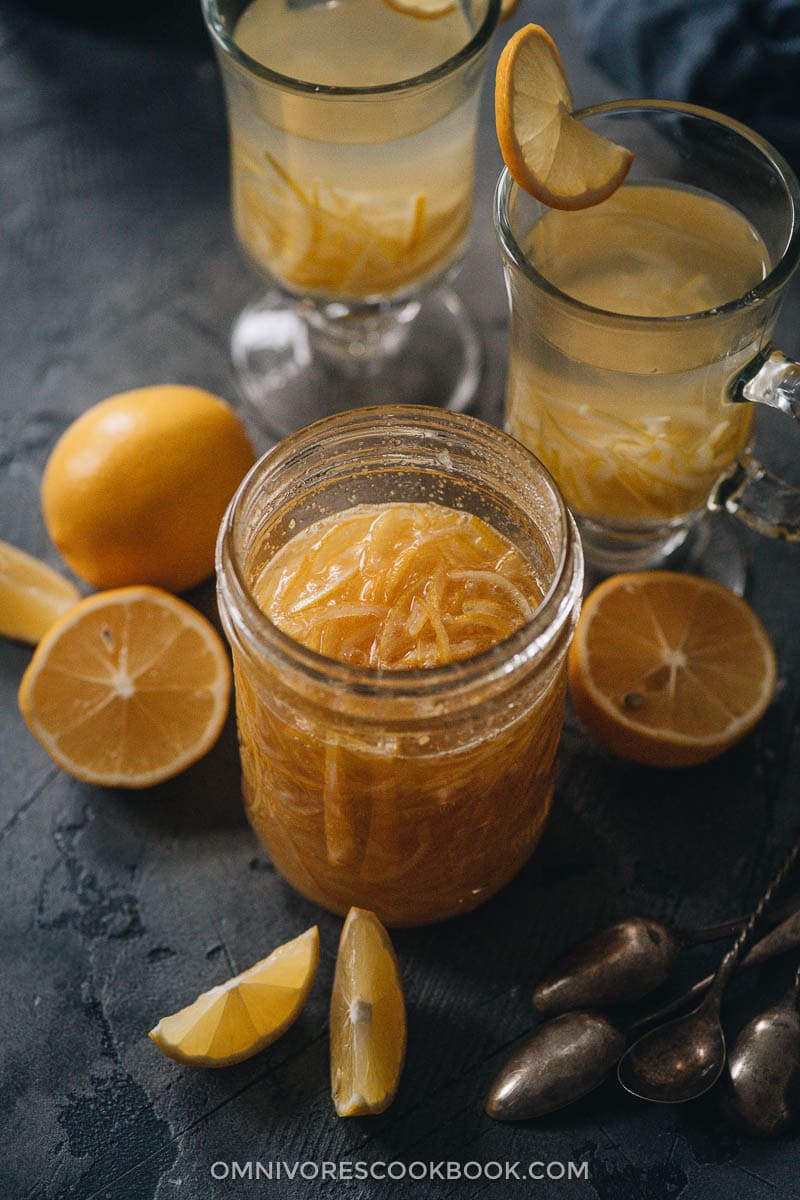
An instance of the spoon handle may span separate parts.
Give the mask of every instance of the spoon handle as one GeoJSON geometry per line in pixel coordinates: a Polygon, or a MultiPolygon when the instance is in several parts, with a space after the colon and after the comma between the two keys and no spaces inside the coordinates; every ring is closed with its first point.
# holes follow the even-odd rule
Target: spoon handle
{"type": "Polygon", "coordinates": [[[709,1004],[717,1004],[744,954],[749,947],[756,927],[777,891],[800,857],[800,840],[798,840],[787,855],[781,867],[772,879],[731,947],[722,960],[709,989],[707,1000],[709,1004]]]}
{"type": "Polygon", "coordinates": [[[749,969],[800,945],[800,907],[798,909],[762,938],[754,945],[739,964],[739,969],[749,969]]]}
{"type": "MultiPolygon", "coordinates": [[[[745,970],[765,962],[774,957],[800,946],[800,907],[780,924],[757,942],[739,963],[737,971],[745,970]]],[[[688,990],[656,1009],[643,1014],[630,1023],[628,1029],[634,1030],[642,1026],[661,1022],[689,1006],[690,1002],[701,996],[713,981],[714,975],[710,974],[694,983],[688,990]]]]}
{"type": "MultiPolygon", "coordinates": [[[[747,914],[694,929],[686,928],[677,928],[676,934],[680,941],[682,948],[691,948],[698,945],[710,943],[738,933],[745,924],[748,919],[747,914]]],[[[776,925],[795,912],[800,906],[800,896],[795,893],[770,910],[769,919],[772,924],[776,925]]]]}

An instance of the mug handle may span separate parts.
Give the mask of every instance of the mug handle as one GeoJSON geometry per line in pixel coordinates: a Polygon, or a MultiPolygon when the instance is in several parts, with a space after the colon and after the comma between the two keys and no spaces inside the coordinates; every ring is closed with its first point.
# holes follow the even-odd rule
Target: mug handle
{"type": "MultiPolygon", "coordinates": [[[[800,540],[800,489],[793,487],[766,469],[751,454],[742,454],[717,483],[709,501],[709,509],[724,510],[734,515],[748,527],[763,535],[785,540],[800,540]]],[[[728,399],[735,403],[756,402],[784,412],[800,423],[800,364],[791,360],[769,343],[733,381],[728,399]]]]}

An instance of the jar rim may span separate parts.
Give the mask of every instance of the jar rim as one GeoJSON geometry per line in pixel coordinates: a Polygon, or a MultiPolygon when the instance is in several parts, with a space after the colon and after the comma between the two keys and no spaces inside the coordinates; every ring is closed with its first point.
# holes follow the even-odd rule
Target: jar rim
{"type": "Polygon", "coordinates": [[[429,698],[499,681],[541,658],[569,618],[582,591],[583,555],[575,523],[550,472],[527,448],[506,433],[473,416],[425,406],[383,405],[355,409],[320,419],[288,436],[255,462],[235,494],[222,521],[217,542],[216,563],[220,613],[238,639],[256,653],[318,682],[345,691],[396,699],[429,698]],[[512,458],[520,469],[544,482],[554,507],[559,550],[552,581],[533,613],[514,633],[479,654],[437,667],[402,669],[380,669],[358,666],[327,657],[301,644],[274,624],[258,605],[242,569],[248,503],[267,478],[281,476],[290,463],[324,442],[358,434],[399,434],[411,432],[420,437],[453,434],[512,458]]]}

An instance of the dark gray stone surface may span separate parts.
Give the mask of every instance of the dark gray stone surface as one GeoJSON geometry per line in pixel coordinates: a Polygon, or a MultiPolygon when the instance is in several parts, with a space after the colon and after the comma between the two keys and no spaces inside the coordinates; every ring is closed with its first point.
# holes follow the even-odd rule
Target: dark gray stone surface
{"type": "MultiPolygon", "coordinates": [[[[675,774],[628,767],[599,753],[571,721],[565,732],[557,804],[541,848],[515,883],[476,914],[436,928],[398,933],[395,940],[407,983],[411,1044],[395,1106],[381,1118],[337,1121],[328,1096],[326,1010],[339,922],[294,895],[274,874],[243,819],[233,724],[208,759],[169,784],[138,795],[83,786],[55,769],[21,723],[14,697],[30,650],[0,645],[0,1047],[0,1200],[208,1200],[226,1196],[495,1198],[524,1193],[566,1200],[766,1200],[800,1195],[798,1144],[748,1142],[720,1121],[715,1097],[678,1109],[643,1106],[609,1084],[575,1108],[528,1127],[497,1126],[482,1114],[482,1097],[501,1060],[532,1025],[531,982],[568,942],[614,917],[640,910],[691,924],[729,915],[754,899],[799,828],[800,637],[797,630],[798,548],[749,540],[754,565],[752,598],[776,641],[783,684],[759,731],[714,765],[675,774]],[[286,1038],[250,1062],[220,1072],[184,1070],[162,1057],[145,1036],[154,1021],[317,920],[321,926],[322,966],[307,1009],[286,1038]],[[211,1164],[278,1160],[589,1162],[589,1181],[524,1183],[481,1181],[424,1184],[213,1181],[211,1164]]],[[[89,404],[127,387],[168,380],[199,384],[234,398],[225,342],[232,317],[257,288],[241,264],[229,230],[224,116],[216,74],[193,5],[142,3],[64,18],[65,4],[4,5],[0,14],[0,363],[0,536],[57,561],[42,529],[37,494],[43,461],[62,427],[89,404]]],[[[499,420],[504,371],[505,297],[488,212],[498,165],[487,87],[481,137],[475,239],[458,286],[480,319],[491,359],[480,415],[499,420]]],[[[610,87],[588,71],[566,28],[560,0],[523,1],[516,22],[538,18],[557,34],[581,102],[610,95],[610,87]]],[[[727,1012],[731,1031],[777,993],[792,964],[783,962],[738,985],[727,1012]]],[[[777,418],[763,427],[762,439],[774,463],[798,477],[800,437],[777,418]]],[[[800,352],[797,287],[782,325],[785,348],[800,352]]],[[[694,951],[686,976],[713,960],[713,951],[694,951]]],[[[210,585],[191,597],[213,612],[210,585]]]]}

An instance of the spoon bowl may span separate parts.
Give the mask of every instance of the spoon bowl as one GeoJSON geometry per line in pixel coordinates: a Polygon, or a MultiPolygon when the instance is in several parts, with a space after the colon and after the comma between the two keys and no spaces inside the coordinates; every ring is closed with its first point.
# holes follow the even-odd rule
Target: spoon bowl
{"type": "Polygon", "coordinates": [[[618,1068],[618,1080],[628,1092],[642,1099],[663,1103],[683,1103],[699,1097],[713,1087],[723,1071],[726,1057],[725,1037],[719,1022],[717,1005],[704,1003],[692,1012],[658,1027],[637,1040],[620,1061],[618,1068]]]}
{"type": "Polygon", "coordinates": [[[726,1086],[723,1108],[727,1115],[749,1134],[772,1138],[788,1131],[800,1124],[800,1015],[797,1008],[800,971],[794,985],[783,1001],[761,1013],[741,1031],[730,1053],[726,1075],[726,1086]]]}
{"type": "Polygon", "coordinates": [[[633,1003],[655,989],[666,980],[683,944],[672,930],[661,922],[648,917],[631,917],[604,930],[579,944],[561,958],[538,983],[532,996],[535,1010],[544,1015],[555,1015],[574,1009],[592,1007],[614,1007],[633,1003]]]}
{"type": "Polygon", "coordinates": [[[589,1011],[563,1014],[541,1025],[504,1065],[492,1084],[485,1103],[486,1114],[498,1121],[520,1121],[542,1116],[560,1109],[593,1091],[603,1080],[622,1054],[625,1044],[624,1034],[599,1013],[589,1011]]]}

